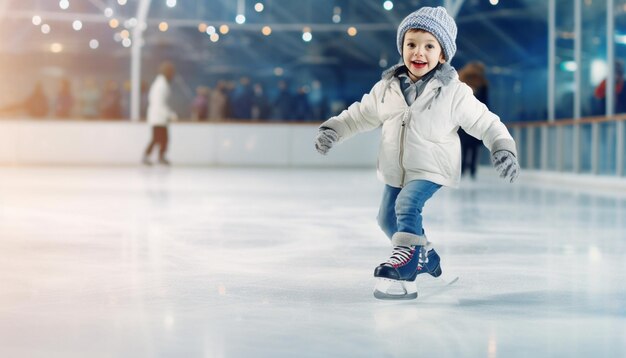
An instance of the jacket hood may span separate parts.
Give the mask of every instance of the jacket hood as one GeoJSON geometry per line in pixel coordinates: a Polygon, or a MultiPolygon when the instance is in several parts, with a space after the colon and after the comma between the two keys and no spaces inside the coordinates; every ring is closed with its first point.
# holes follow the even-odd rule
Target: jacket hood
{"type": "MultiPolygon", "coordinates": [[[[448,62],[444,62],[435,70],[435,74],[433,75],[433,79],[439,80],[444,86],[449,84],[452,80],[458,77],[456,70],[448,62]]],[[[406,71],[406,66],[401,62],[393,66],[383,72],[381,78],[388,81],[389,80],[401,72],[406,71]]]]}

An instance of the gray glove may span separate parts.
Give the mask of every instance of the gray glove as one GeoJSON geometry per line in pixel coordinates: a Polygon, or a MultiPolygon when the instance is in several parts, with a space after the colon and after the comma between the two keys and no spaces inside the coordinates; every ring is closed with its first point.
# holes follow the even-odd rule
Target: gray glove
{"type": "Polygon", "coordinates": [[[505,179],[512,183],[516,180],[519,174],[520,170],[519,164],[517,159],[514,154],[509,151],[505,150],[498,150],[491,155],[491,161],[494,166],[500,177],[505,179]]]}
{"type": "Polygon", "coordinates": [[[315,139],[315,147],[317,151],[321,154],[326,155],[330,149],[337,141],[339,136],[338,136],[337,132],[330,128],[322,127],[319,131],[315,139]]]}

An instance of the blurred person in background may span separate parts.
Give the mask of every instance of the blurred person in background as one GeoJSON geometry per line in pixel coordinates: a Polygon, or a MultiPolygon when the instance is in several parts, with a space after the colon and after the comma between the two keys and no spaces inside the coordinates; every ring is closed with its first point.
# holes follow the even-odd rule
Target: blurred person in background
{"type": "Polygon", "coordinates": [[[318,80],[314,80],[311,84],[311,90],[308,96],[311,107],[311,120],[323,120],[327,118],[328,112],[328,101],[323,92],[321,82],[318,80]]]}
{"type": "Polygon", "coordinates": [[[71,89],[71,84],[70,80],[66,78],[62,78],[60,81],[60,87],[55,100],[55,117],[62,118],[70,118],[72,114],[72,110],[74,105],[74,98],[71,89]]]}
{"type": "Polygon", "coordinates": [[[49,101],[47,96],[44,91],[41,81],[38,81],[35,85],[33,90],[30,95],[20,102],[8,105],[0,109],[0,113],[12,115],[16,113],[24,113],[33,118],[42,118],[47,116],[49,111],[49,101]]]}
{"type": "Polygon", "coordinates": [[[220,121],[226,119],[228,110],[227,85],[225,81],[221,80],[217,82],[217,83],[214,89],[210,92],[209,101],[209,114],[208,116],[210,121],[220,121]]]}
{"type": "Polygon", "coordinates": [[[108,80],[105,87],[101,102],[101,117],[105,119],[122,119],[122,99],[121,90],[117,82],[113,80],[108,80]]]}
{"type": "Polygon", "coordinates": [[[278,83],[278,92],[273,102],[272,114],[271,115],[272,119],[282,121],[287,121],[293,118],[293,97],[289,90],[287,82],[284,80],[280,80],[278,83]]]}
{"type": "MultiPolygon", "coordinates": [[[[459,80],[467,84],[472,90],[475,97],[484,104],[488,106],[488,83],[485,72],[485,65],[477,61],[475,62],[470,62],[459,71],[459,80]]],[[[461,169],[461,175],[464,176],[469,172],[471,179],[475,181],[479,154],[482,143],[482,141],[468,134],[460,127],[458,132],[461,143],[462,164],[461,169]]]]}
{"type": "Polygon", "coordinates": [[[311,107],[308,96],[309,88],[306,86],[300,86],[297,91],[293,101],[293,118],[297,121],[307,121],[312,118],[311,107]]]}
{"type": "MultiPolygon", "coordinates": [[[[615,80],[615,113],[617,114],[626,112],[626,91],[624,88],[625,77],[624,79],[624,62],[616,59],[614,72],[615,80]]],[[[594,96],[597,101],[598,108],[596,112],[599,113],[605,113],[606,99],[606,78],[595,88],[594,96]]]]}
{"type": "Polygon", "coordinates": [[[97,86],[96,81],[91,77],[85,78],[85,80],[80,92],[78,96],[79,104],[79,113],[82,118],[93,119],[97,118],[100,114],[100,92],[97,86]]]}
{"type": "Polygon", "coordinates": [[[251,116],[252,120],[264,120],[269,118],[269,114],[270,110],[268,100],[264,93],[263,86],[259,83],[255,83],[253,86],[253,95],[251,112],[251,116]]]}
{"type": "Polygon", "coordinates": [[[203,121],[208,118],[209,102],[210,91],[209,87],[205,86],[197,86],[196,89],[196,95],[193,100],[191,106],[191,121],[203,121]]]}
{"type": "Polygon", "coordinates": [[[251,120],[252,115],[251,111],[252,109],[254,93],[250,81],[249,77],[244,76],[240,78],[239,85],[235,90],[232,96],[231,111],[232,114],[235,119],[251,120]]]}
{"type": "Polygon", "coordinates": [[[233,106],[234,99],[236,91],[237,85],[236,81],[232,80],[228,80],[230,81],[226,81],[226,88],[225,90],[227,103],[226,112],[226,118],[231,119],[235,118],[232,110],[233,106]]]}
{"type": "Polygon", "coordinates": [[[168,135],[168,122],[179,119],[177,115],[171,108],[169,103],[171,95],[171,83],[174,78],[175,72],[175,67],[172,62],[167,61],[160,64],[159,74],[153,82],[149,90],[148,99],[147,121],[152,129],[152,137],[150,142],[144,153],[143,164],[148,165],[152,165],[150,158],[153,149],[157,144],[159,147],[159,163],[165,165],[171,164],[166,158],[166,154],[169,140],[168,135]]]}

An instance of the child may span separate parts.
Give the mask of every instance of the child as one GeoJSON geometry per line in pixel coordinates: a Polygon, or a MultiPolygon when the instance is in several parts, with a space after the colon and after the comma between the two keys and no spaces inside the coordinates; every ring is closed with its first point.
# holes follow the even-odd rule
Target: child
{"type": "Polygon", "coordinates": [[[408,15],[401,23],[397,31],[397,47],[403,61],[384,72],[382,78],[360,102],[355,102],[345,111],[321,124],[314,146],[322,154],[326,154],[333,145],[356,134],[382,126],[382,136],[379,151],[377,170],[379,179],[386,184],[378,215],[379,226],[391,240],[393,251],[389,259],[374,269],[374,276],[380,279],[374,294],[378,299],[413,299],[418,296],[413,282],[418,274],[427,273],[435,277],[441,276],[440,258],[426,237],[422,224],[422,210],[427,200],[442,186],[457,187],[460,180],[461,153],[457,130],[460,126],[469,134],[482,140],[491,153],[492,162],[501,177],[513,183],[520,171],[516,155],[515,142],[499,118],[473,96],[471,88],[459,81],[456,71],[449,64],[455,53],[456,24],[443,7],[424,7],[408,15]],[[393,282],[401,282],[404,294],[394,294],[387,291],[393,282]]]}

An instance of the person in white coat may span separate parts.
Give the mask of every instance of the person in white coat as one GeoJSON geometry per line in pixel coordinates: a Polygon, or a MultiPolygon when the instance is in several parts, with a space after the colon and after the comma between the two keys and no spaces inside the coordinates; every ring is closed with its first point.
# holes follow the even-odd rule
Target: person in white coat
{"type": "Polygon", "coordinates": [[[457,132],[459,126],[472,136],[482,140],[491,153],[493,163],[500,176],[513,183],[520,172],[515,142],[501,120],[475,97],[471,88],[460,81],[454,68],[449,64],[456,51],[456,24],[443,7],[423,7],[407,16],[397,29],[397,45],[401,58],[401,62],[384,72],[382,78],[363,98],[338,115],[322,123],[315,139],[315,147],[322,154],[326,154],[333,145],[359,133],[383,127],[377,166],[378,178],[386,184],[378,215],[379,226],[391,240],[393,251],[390,258],[376,268],[374,275],[380,280],[373,294],[379,299],[410,299],[418,297],[413,282],[418,274],[427,273],[437,278],[442,273],[440,258],[426,237],[422,222],[422,211],[425,204],[441,186],[455,187],[459,185],[461,169],[460,141],[457,132]],[[401,284],[403,292],[392,294],[389,288],[393,282],[401,284]]]}
{"type": "Polygon", "coordinates": [[[175,73],[175,66],[170,62],[163,62],[160,66],[159,74],[155,79],[150,88],[148,97],[147,120],[148,124],[152,127],[152,136],[151,141],[145,151],[143,159],[143,163],[147,165],[151,165],[150,156],[153,149],[157,144],[159,147],[159,163],[165,165],[170,164],[166,157],[169,139],[168,138],[168,125],[170,121],[177,120],[177,115],[170,107],[169,102],[171,91],[170,84],[174,77],[175,73]]]}

